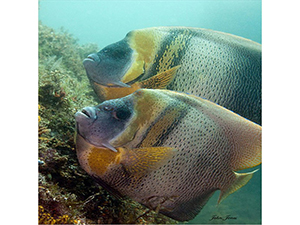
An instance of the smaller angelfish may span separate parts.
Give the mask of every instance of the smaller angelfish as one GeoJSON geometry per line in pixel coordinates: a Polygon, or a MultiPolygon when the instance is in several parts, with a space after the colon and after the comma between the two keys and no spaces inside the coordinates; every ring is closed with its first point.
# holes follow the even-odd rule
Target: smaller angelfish
{"type": "Polygon", "coordinates": [[[243,186],[252,178],[254,171],[247,173],[238,173],[237,171],[254,167],[261,163],[261,126],[254,123],[226,109],[207,100],[194,96],[167,90],[141,89],[125,97],[106,101],[95,107],[87,107],[75,114],[77,131],[76,140],[76,148],[78,159],[83,169],[94,178],[105,188],[118,196],[127,196],[152,209],[156,209],[161,213],[179,221],[191,220],[199,213],[216,190],[220,190],[219,202],[243,186]]]}

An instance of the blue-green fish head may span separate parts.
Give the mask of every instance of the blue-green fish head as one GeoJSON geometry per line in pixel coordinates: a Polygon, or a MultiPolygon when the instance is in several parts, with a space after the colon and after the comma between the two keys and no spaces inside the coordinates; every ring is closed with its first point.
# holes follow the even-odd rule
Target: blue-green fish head
{"type": "Polygon", "coordinates": [[[117,136],[123,131],[126,126],[126,124],[133,114],[133,110],[131,105],[127,102],[115,101],[106,101],[106,102],[94,107],[86,107],[76,113],[75,115],[77,131],[77,134],[81,136],[88,142],[93,145],[97,147],[105,147],[115,152],[118,152],[112,145],[111,147],[110,141],[117,136]]]}
{"type": "Polygon", "coordinates": [[[88,77],[91,81],[104,86],[113,87],[129,87],[131,86],[122,82],[121,83],[121,79],[128,70],[132,62],[132,57],[133,51],[129,47],[127,43],[123,40],[116,43],[110,45],[106,47],[97,53],[90,54],[83,62],[88,77]]]}

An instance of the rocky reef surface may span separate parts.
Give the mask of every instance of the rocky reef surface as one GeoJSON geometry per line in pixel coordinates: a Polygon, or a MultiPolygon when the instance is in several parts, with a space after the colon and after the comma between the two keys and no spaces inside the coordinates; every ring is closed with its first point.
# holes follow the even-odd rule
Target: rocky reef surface
{"type": "Polygon", "coordinates": [[[38,109],[39,113],[38,142],[38,160],[39,174],[38,183],[39,205],[39,224],[153,224],[178,223],[171,219],[146,208],[138,203],[126,198],[122,199],[116,199],[96,183],[80,166],[77,160],[74,141],[75,124],[74,113],[84,107],[98,104],[98,100],[92,89],[86,76],[82,61],[90,53],[98,51],[97,44],[79,45],[74,37],[63,29],[55,30],[39,22],[39,67],[38,96],[39,102],[38,109]]]}

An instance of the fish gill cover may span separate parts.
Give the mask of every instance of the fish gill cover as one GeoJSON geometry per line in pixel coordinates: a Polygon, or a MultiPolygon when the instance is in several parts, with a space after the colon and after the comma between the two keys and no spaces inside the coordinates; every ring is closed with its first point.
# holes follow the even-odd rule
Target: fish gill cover
{"type": "Polygon", "coordinates": [[[74,113],[83,107],[97,104],[97,98],[90,85],[82,64],[83,59],[89,54],[99,50],[96,44],[79,45],[74,37],[63,29],[57,31],[39,22],[39,94],[38,92],[39,102],[38,108],[39,114],[38,140],[39,144],[38,162],[39,170],[38,188],[39,198],[39,224],[100,224],[109,223],[154,224],[176,223],[178,222],[148,209],[129,199],[118,200],[101,187],[79,166],[75,150],[74,135],[75,130],[74,125],[74,113]]]}

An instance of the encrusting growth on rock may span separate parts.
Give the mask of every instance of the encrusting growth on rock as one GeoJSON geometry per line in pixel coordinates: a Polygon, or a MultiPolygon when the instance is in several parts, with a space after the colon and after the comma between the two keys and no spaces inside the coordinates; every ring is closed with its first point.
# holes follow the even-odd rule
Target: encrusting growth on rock
{"type": "Polygon", "coordinates": [[[158,215],[153,211],[146,213],[148,209],[133,201],[128,199],[119,200],[110,195],[103,189],[80,167],[76,156],[74,140],[75,124],[74,113],[83,107],[98,104],[98,100],[91,87],[82,64],[83,59],[89,54],[98,50],[96,44],[79,45],[74,37],[62,29],[57,31],[44,25],[40,21],[39,26],[39,83],[38,96],[39,100],[38,111],[38,129],[39,155],[38,159],[39,173],[39,224],[72,224],[137,223],[149,224],[158,223],[178,223],[173,220],[162,215],[158,215]]]}

